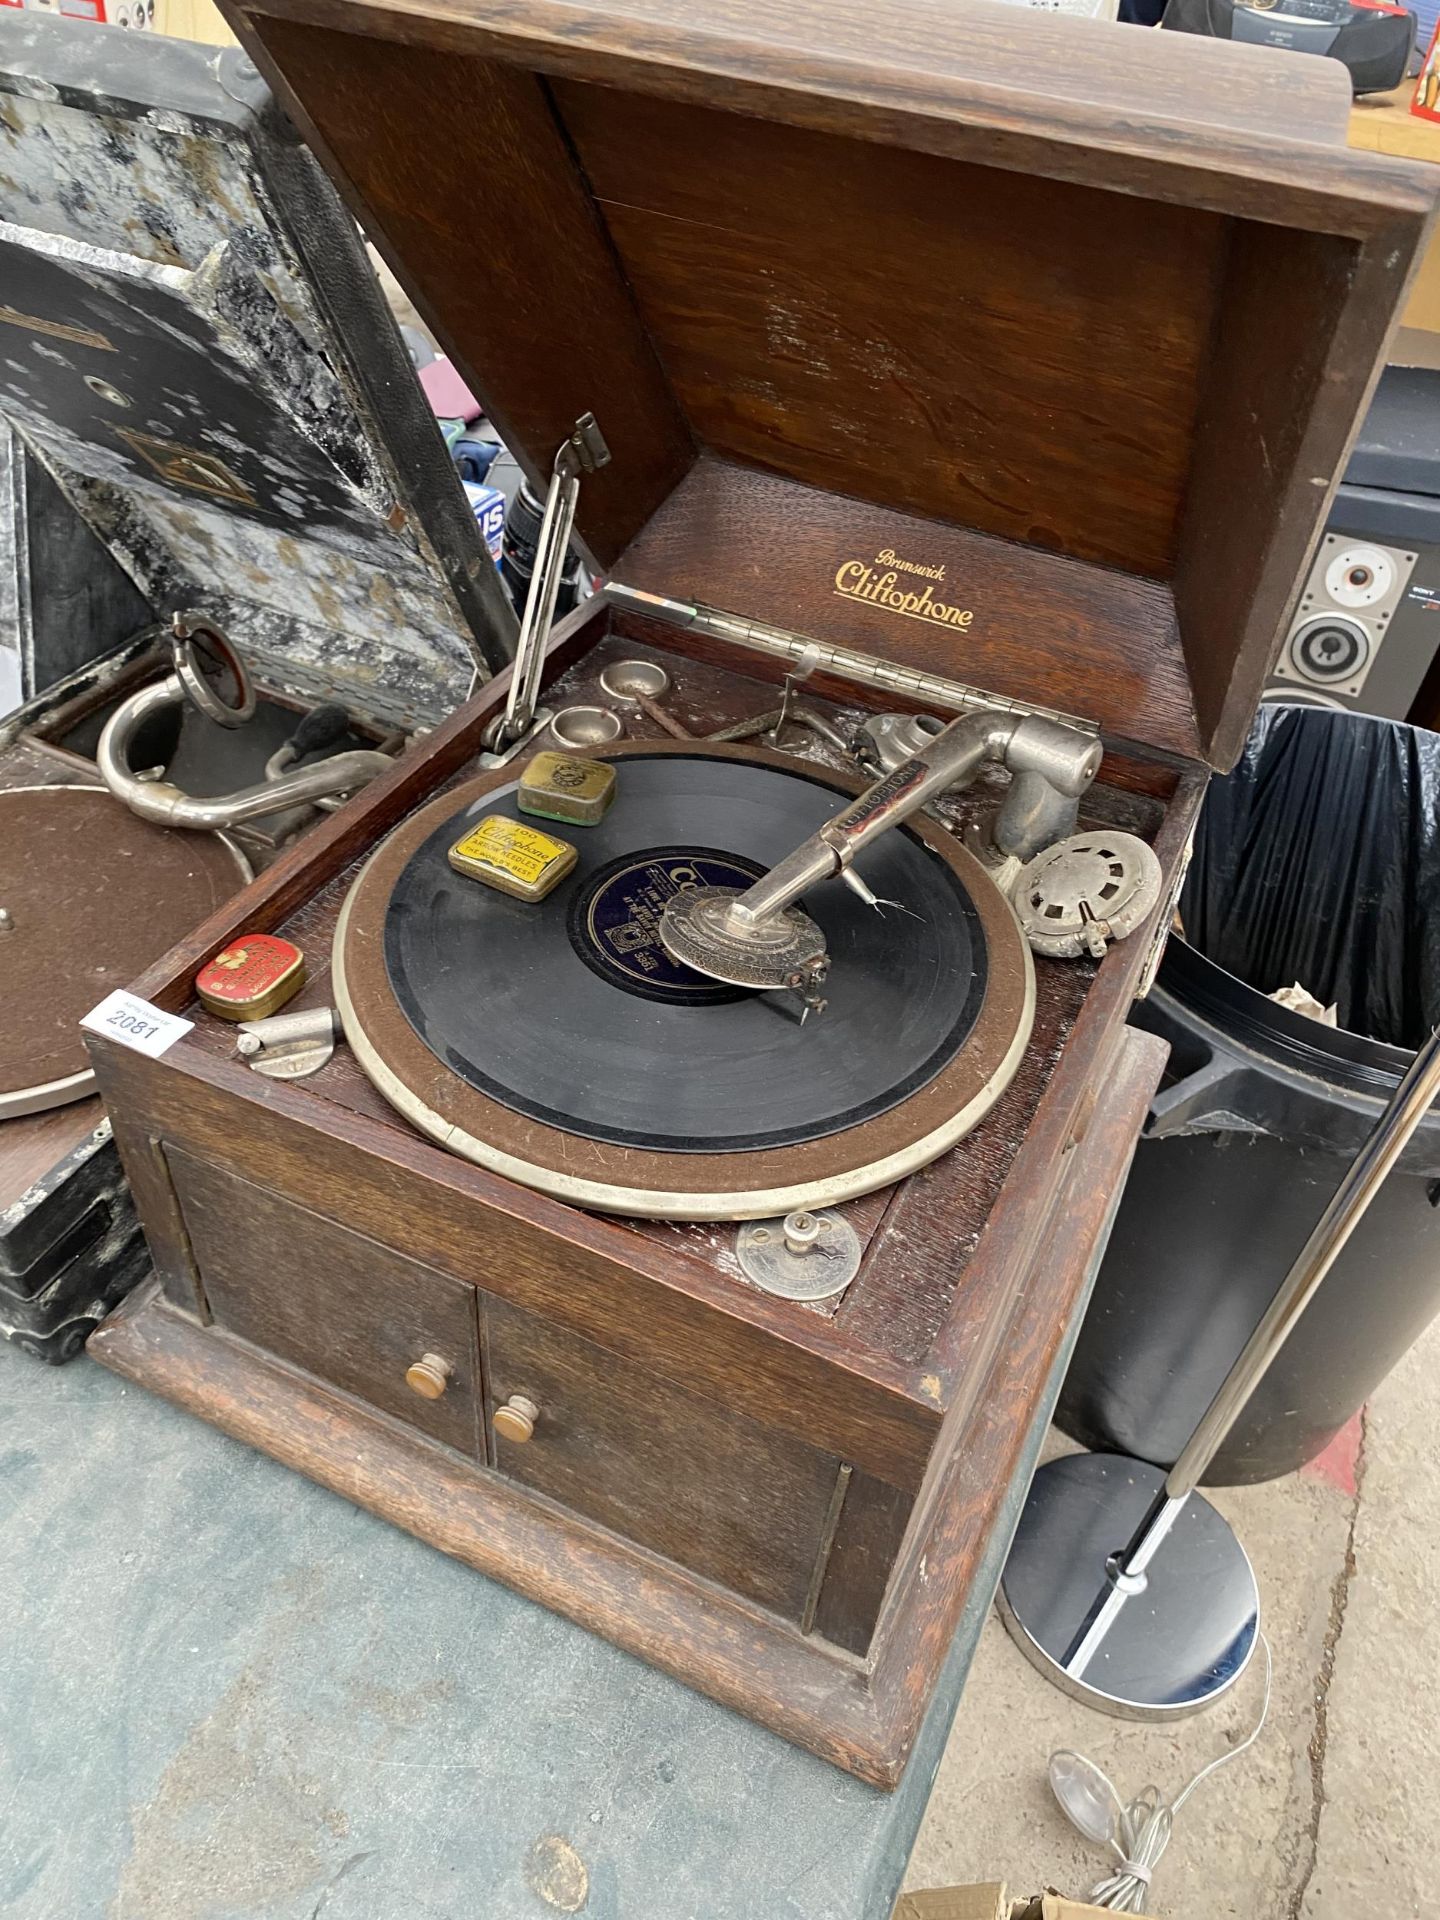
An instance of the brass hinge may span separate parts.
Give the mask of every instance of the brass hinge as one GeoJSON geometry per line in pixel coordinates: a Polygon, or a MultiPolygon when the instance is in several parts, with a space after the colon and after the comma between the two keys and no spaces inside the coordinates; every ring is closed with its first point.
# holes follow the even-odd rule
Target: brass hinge
{"type": "Polygon", "coordinates": [[[945,677],[918,671],[845,647],[824,643],[776,626],[738,616],[702,604],[677,601],[610,580],[604,590],[612,603],[671,625],[702,632],[731,643],[793,662],[805,655],[819,669],[865,687],[899,695],[924,706],[956,712],[992,709],[1024,716],[1035,716],[1098,733],[1098,723],[1091,719],[993,693],[945,677]]]}

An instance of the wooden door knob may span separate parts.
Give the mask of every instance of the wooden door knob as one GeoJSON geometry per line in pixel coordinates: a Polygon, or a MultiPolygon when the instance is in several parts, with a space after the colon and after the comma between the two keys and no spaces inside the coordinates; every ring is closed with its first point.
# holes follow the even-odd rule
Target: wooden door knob
{"type": "Polygon", "coordinates": [[[435,1353],[427,1352],[407,1369],[405,1376],[406,1383],[417,1395],[432,1400],[437,1400],[443,1395],[453,1374],[451,1363],[435,1353]]]}
{"type": "Polygon", "coordinates": [[[493,1416],[493,1427],[499,1437],[512,1443],[525,1443],[532,1438],[539,1415],[539,1408],[533,1401],[521,1395],[514,1395],[503,1405],[497,1408],[493,1416]]]}

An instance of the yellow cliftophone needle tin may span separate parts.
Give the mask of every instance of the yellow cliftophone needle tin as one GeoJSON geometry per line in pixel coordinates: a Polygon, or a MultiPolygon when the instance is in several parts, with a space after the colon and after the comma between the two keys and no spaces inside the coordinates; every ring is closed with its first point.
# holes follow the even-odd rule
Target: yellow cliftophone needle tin
{"type": "Polygon", "coordinates": [[[535,754],[521,776],[516,802],[521,812],[573,824],[591,825],[601,820],[615,795],[616,771],[610,764],[548,750],[535,754]]]}
{"type": "Polygon", "coordinates": [[[526,902],[541,901],[576,864],[577,850],[572,844],[502,815],[491,815],[483,819],[449,849],[448,862],[457,872],[526,902]]]}

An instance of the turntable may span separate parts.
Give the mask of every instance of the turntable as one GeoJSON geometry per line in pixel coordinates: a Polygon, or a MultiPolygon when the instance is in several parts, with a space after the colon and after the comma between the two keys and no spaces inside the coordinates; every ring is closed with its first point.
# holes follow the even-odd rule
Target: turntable
{"type": "Polygon", "coordinates": [[[91,1341],[96,1358],[873,1782],[899,1778],[961,1609],[986,1603],[1026,1443],[1074,1324],[1162,1060],[1124,1016],[1158,955],[1207,771],[1243,742],[1284,612],[1422,232],[1432,188],[1408,169],[1343,151],[1343,100],[1299,73],[1280,99],[1244,48],[1128,35],[1123,84],[1094,23],[1026,18],[1023,71],[1044,68],[1044,94],[1018,86],[1009,19],[895,4],[855,25],[832,9],[725,6],[422,6],[246,0],[234,24],[292,95],[359,211],[550,498],[515,665],[133,990],[167,1034],[156,1058],[98,1036],[91,1045],[158,1273],[91,1341]],[[247,931],[292,939],[313,961],[290,1026],[237,1036],[195,1001],[197,971],[247,931]],[[607,576],[600,592],[548,632],[553,569],[572,528],[607,576]],[[435,106],[481,91],[493,139],[479,168],[435,106]]]}
{"type": "Polygon", "coordinates": [[[234,843],[218,837],[177,839],[121,810],[102,787],[53,784],[0,789],[0,933],[4,938],[7,1022],[0,1046],[0,1118],[42,1112],[87,1096],[95,1086],[79,1025],[101,989],[121,986],[179,935],[197,924],[252,877],[250,866],[234,843]],[[117,912],[102,913],[107,897],[117,912]]]}
{"type": "Polygon", "coordinates": [[[451,872],[446,851],[469,822],[515,816],[516,775],[487,777],[418,811],[388,840],[347,899],[334,945],[334,988],[351,1048],[373,1082],[420,1130],[470,1158],[583,1207],[687,1219],[760,1217],[855,1197],[933,1158],[974,1124],[1013,1076],[1033,1022],[1034,970],[1014,916],[978,861],[936,824],[890,839],[865,878],[887,905],[875,910],[835,881],[807,898],[824,923],[839,984],[816,1019],[790,997],[710,978],[669,954],[660,934],[666,913],[705,887],[744,887],[841,808],[846,786],[773,753],[661,741],[606,750],[619,777],[617,801],[598,828],[574,835],[579,863],[543,914],[451,872]]]}

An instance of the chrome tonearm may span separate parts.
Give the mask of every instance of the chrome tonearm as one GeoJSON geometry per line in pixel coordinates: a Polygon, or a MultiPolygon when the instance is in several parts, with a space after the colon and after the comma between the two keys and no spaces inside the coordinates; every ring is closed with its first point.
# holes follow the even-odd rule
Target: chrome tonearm
{"type": "Polygon", "coordinates": [[[794,903],[809,888],[839,874],[874,904],[874,895],[849,870],[857,853],[943,792],[971,780],[985,762],[1003,763],[1013,777],[993,833],[999,851],[1025,859],[1074,828],[1079,799],[1099,771],[1103,746],[1094,734],[1034,715],[1021,716],[992,709],[960,716],[842,811],[744,891],[714,887],[686,890],[667,903],[660,925],[661,940],[674,959],[718,980],[761,990],[788,988],[802,993],[807,1012],[824,1009],[818,991],[830,964],[824,934],[794,903]]]}

